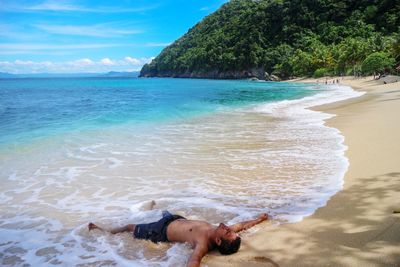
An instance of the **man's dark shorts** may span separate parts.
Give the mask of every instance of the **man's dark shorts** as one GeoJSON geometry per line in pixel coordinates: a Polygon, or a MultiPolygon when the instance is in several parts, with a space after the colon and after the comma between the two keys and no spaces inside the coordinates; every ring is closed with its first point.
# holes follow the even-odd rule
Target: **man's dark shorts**
{"type": "Polygon", "coordinates": [[[150,240],[155,243],[160,242],[168,242],[167,233],[167,228],[170,223],[178,219],[185,219],[184,217],[177,215],[173,215],[167,211],[163,211],[162,217],[159,221],[151,223],[145,224],[137,224],[134,231],[133,236],[138,239],[150,240]]]}

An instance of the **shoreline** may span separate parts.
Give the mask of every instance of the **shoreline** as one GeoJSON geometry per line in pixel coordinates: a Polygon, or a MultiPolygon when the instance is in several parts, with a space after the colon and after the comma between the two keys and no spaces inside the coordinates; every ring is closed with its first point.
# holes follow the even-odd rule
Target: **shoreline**
{"type": "MultiPolygon", "coordinates": [[[[360,78],[345,77],[339,84],[349,86],[358,91],[367,92],[363,96],[316,107],[312,109],[337,115],[326,121],[326,125],[338,129],[345,138],[344,144],[349,148],[345,154],[349,161],[350,165],[345,175],[343,188],[329,199],[326,205],[317,209],[315,213],[299,222],[291,224],[276,225],[272,222],[258,226],[254,231],[244,232],[241,250],[237,254],[227,257],[213,253],[202,262],[210,267],[217,266],[373,266],[400,266],[400,214],[394,214],[393,211],[400,209],[400,201],[398,197],[400,190],[400,126],[398,116],[400,109],[400,82],[394,82],[400,77],[390,76],[379,80],[373,80],[372,77],[360,78]]],[[[297,79],[289,82],[315,83],[318,79],[297,79]]]]}

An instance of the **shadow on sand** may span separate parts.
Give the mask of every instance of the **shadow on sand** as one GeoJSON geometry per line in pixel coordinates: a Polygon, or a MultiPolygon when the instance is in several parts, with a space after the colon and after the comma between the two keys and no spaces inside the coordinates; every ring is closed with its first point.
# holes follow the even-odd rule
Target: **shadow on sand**
{"type": "Polygon", "coordinates": [[[296,266],[400,266],[400,214],[393,214],[393,210],[400,209],[400,172],[394,172],[372,177],[358,179],[351,186],[332,197],[328,203],[328,208],[323,207],[317,210],[315,214],[298,223],[271,227],[267,227],[254,235],[244,238],[245,244],[243,251],[244,256],[237,255],[227,261],[221,256],[211,256],[220,264],[214,265],[213,260],[209,260],[209,266],[269,266],[273,267],[296,266]]]}

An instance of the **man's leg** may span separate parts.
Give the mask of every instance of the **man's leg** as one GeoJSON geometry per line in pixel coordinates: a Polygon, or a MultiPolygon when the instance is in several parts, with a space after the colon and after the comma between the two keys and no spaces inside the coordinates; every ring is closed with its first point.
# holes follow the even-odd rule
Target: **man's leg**
{"type": "Polygon", "coordinates": [[[130,224],[120,227],[115,228],[108,230],[109,229],[104,229],[92,223],[89,223],[88,227],[89,231],[95,229],[97,229],[115,234],[125,232],[134,232],[136,225],[134,224],[130,224]]]}

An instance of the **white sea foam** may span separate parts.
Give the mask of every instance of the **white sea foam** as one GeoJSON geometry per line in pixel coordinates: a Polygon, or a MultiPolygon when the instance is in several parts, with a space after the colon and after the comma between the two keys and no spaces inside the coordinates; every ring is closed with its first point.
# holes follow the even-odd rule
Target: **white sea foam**
{"type": "Polygon", "coordinates": [[[288,100],[257,106],[254,111],[269,114],[275,118],[280,118],[284,120],[278,131],[267,131],[268,140],[280,141],[288,139],[293,139],[302,142],[294,149],[289,149],[285,151],[270,151],[266,152],[269,156],[286,161],[293,157],[306,162],[309,160],[316,160],[325,168],[319,173],[324,175],[327,180],[320,184],[320,179],[316,178],[313,185],[304,187],[303,190],[308,191],[316,197],[304,203],[295,206],[289,209],[290,217],[290,221],[296,221],[300,220],[305,216],[312,214],[316,208],[325,205],[328,199],[336,192],[342,188],[344,175],[348,167],[348,161],[344,154],[347,148],[344,144],[344,138],[338,130],[325,125],[326,120],[335,116],[335,115],[309,109],[313,107],[345,100],[361,96],[365,92],[354,91],[351,87],[338,85],[324,86],[328,89],[316,95],[296,100],[288,100]],[[313,150],[310,154],[310,147],[307,146],[310,140],[321,141],[316,145],[312,146],[313,150]],[[299,206],[304,209],[298,209],[299,206]]]}
{"type": "Polygon", "coordinates": [[[134,240],[128,234],[115,236],[105,235],[97,231],[87,232],[86,225],[90,220],[106,226],[148,222],[160,219],[161,210],[167,209],[191,219],[202,219],[216,224],[222,221],[232,223],[251,218],[262,212],[269,212],[276,222],[296,221],[312,213],[341,188],[348,162],[344,155],[345,149],[344,138],[338,130],[325,126],[324,121],[334,115],[308,109],[314,106],[342,100],[362,95],[348,87],[340,86],[329,86],[318,94],[301,99],[269,103],[246,109],[224,110],[219,113],[182,122],[158,125],[146,130],[137,130],[134,125],[125,125],[96,132],[79,132],[42,142],[2,155],[0,173],[3,179],[0,197],[0,237],[1,265],[20,265],[28,263],[34,266],[70,265],[166,266],[184,265],[191,250],[186,244],[156,245],[149,242],[134,240]],[[150,199],[156,200],[155,210],[149,210],[150,199]]]}

